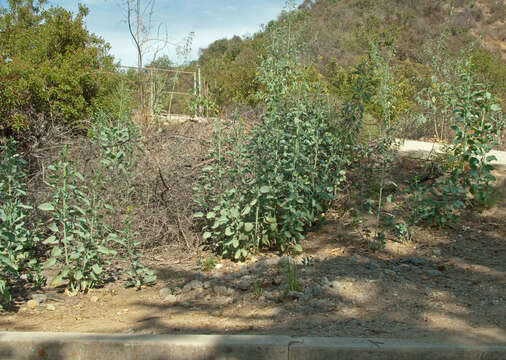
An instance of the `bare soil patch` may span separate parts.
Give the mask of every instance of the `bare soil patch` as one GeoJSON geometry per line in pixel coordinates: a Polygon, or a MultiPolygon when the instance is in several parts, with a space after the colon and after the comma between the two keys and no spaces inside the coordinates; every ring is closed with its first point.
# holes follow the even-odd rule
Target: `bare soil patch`
{"type": "Polygon", "coordinates": [[[413,243],[401,243],[393,238],[387,240],[385,249],[372,252],[363,236],[364,226],[350,227],[348,220],[337,212],[327,214],[327,221],[314,229],[303,243],[304,253],[292,257],[263,254],[245,264],[221,260],[210,270],[212,253],[203,250],[189,252],[171,244],[159,247],[146,254],[148,264],[157,270],[158,280],[155,285],[138,291],[124,288],[119,277],[102,288],[73,296],[64,293],[61,288],[48,286],[38,293],[17,298],[15,308],[0,314],[0,331],[47,331],[160,334],[284,334],[288,335],[410,338],[467,343],[506,343],[506,193],[506,174],[496,174],[503,194],[491,210],[465,213],[457,227],[448,229],[429,229],[417,231],[413,243]],[[287,291],[286,264],[291,261],[297,264],[298,291],[287,291]]]}

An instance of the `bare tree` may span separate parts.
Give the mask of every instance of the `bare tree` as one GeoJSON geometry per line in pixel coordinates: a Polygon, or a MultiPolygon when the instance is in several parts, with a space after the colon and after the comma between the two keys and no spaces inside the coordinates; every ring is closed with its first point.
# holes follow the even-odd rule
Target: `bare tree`
{"type": "Polygon", "coordinates": [[[144,118],[145,112],[145,91],[143,77],[142,79],[144,57],[151,53],[153,57],[152,62],[157,58],[158,54],[162,51],[169,45],[175,45],[168,40],[168,33],[163,23],[158,24],[156,34],[154,34],[153,27],[153,17],[156,0],[124,0],[124,4],[126,8],[126,19],[128,26],[129,32],[135,44],[137,55],[137,68],[139,87],[139,99],[141,107],[141,113],[144,118]]]}

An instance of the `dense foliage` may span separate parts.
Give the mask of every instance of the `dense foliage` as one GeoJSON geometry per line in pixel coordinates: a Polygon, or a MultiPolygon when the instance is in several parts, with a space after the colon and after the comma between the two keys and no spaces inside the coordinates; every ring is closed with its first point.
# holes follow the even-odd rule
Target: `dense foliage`
{"type": "Polygon", "coordinates": [[[299,243],[312,225],[321,219],[322,215],[328,208],[344,176],[339,148],[342,144],[331,120],[328,106],[321,96],[324,89],[305,79],[306,69],[298,61],[297,43],[289,29],[297,12],[293,13],[277,25],[270,28],[268,35],[270,43],[265,56],[258,70],[257,82],[262,86],[256,96],[267,107],[259,122],[247,133],[240,123],[231,124],[228,129],[218,122],[211,146],[210,158],[215,160],[215,165],[207,167],[201,180],[201,187],[197,189],[197,200],[206,213],[197,213],[195,217],[204,219],[205,238],[211,240],[214,247],[223,256],[238,259],[246,258],[259,249],[301,250],[299,243]]]}
{"type": "Polygon", "coordinates": [[[6,303],[10,302],[13,289],[29,285],[36,286],[42,285],[45,280],[41,275],[41,269],[55,268],[56,275],[50,280],[56,284],[64,283],[70,292],[85,291],[102,285],[106,280],[111,278],[113,269],[111,259],[123,259],[128,266],[122,271],[127,274],[127,285],[139,287],[155,281],[154,272],[142,264],[137,233],[131,229],[129,211],[126,211],[119,224],[110,220],[115,208],[109,203],[112,193],[114,202],[123,206],[131,203],[136,190],[132,180],[137,158],[135,148],[142,145],[139,127],[132,121],[128,112],[123,112],[112,117],[102,113],[96,114],[87,137],[83,140],[88,152],[85,159],[80,159],[66,143],[59,154],[44,170],[44,183],[34,190],[42,194],[41,203],[34,203],[35,194],[27,190],[28,175],[27,162],[23,159],[25,155],[14,140],[7,139],[5,144],[0,147],[0,292],[6,303]]]}
{"type": "MultiPolygon", "coordinates": [[[[440,225],[456,221],[459,213],[465,206],[471,196],[476,205],[487,205],[494,193],[491,185],[495,179],[492,173],[493,168],[489,163],[497,158],[488,154],[497,143],[497,136],[505,124],[503,114],[499,105],[487,86],[479,82],[474,71],[474,65],[469,58],[464,58],[457,67],[457,81],[451,84],[445,84],[446,91],[438,96],[438,103],[435,107],[436,113],[448,114],[447,121],[451,127],[453,135],[452,142],[448,147],[446,153],[447,157],[440,161],[439,175],[436,181],[428,186],[417,186],[419,192],[423,194],[420,201],[413,207],[414,223],[423,221],[440,225]]],[[[420,195],[415,191],[415,196],[420,195]]],[[[437,88],[442,86],[433,86],[437,88]]]]}
{"type": "MultiPolygon", "coordinates": [[[[247,130],[239,118],[230,123],[217,121],[212,139],[210,155],[213,165],[205,167],[196,199],[204,211],[194,215],[202,222],[205,237],[222,256],[241,259],[262,248],[285,250],[300,250],[300,243],[309,227],[319,221],[341,190],[358,193],[359,213],[365,209],[375,217],[375,232],[368,235],[371,248],[376,251],[384,246],[387,227],[393,227],[404,239],[411,239],[413,227],[428,224],[443,225],[457,220],[457,216],[471,203],[486,204],[492,195],[491,156],[486,155],[497,143],[498,135],[504,126],[504,118],[498,102],[491,93],[490,85],[482,85],[471,46],[449,57],[448,33],[442,33],[439,40],[423,48],[431,63],[423,66],[433,74],[428,81],[422,81],[415,88],[398,68],[398,49],[387,35],[371,36],[366,53],[359,63],[345,69],[335,62],[331,65],[333,71],[327,87],[314,72],[314,67],[307,57],[308,48],[298,52],[304,34],[298,26],[307,14],[301,9],[282,14],[276,23],[269,24],[261,35],[265,44],[265,54],[256,69],[254,101],[264,110],[259,122],[247,130]],[[389,180],[395,153],[392,146],[402,130],[401,121],[403,114],[415,106],[419,122],[434,124],[434,133],[449,141],[445,160],[436,162],[442,166],[433,175],[434,181],[421,184],[414,179],[411,192],[409,217],[397,219],[384,211],[385,204],[392,201],[397,185],[389,180]],[[338,96],[341,112],[337,112],[332,98],[338,96]]],[[[211,51],[219,44],[226,45],[226,40],[210,46],[211,51]]],[[[224,51],[221,58],[225,57],[230,48],[224,51]]]]}
{"type": "Polygon", "coordinates": [[[33,280],[38,283],[40,266],[36,256],[36,246],[38,241],[37,226],[30,225],[28,221],[29,211],[34,210],[32,206],[26,204],[26,197],[27,193],[25,184],[27,175],[27,163],[17,152],[17,142],[10,140],[4,145],[0,145],[0,293],[7,302],[11,300],[10,288],[15,284],[23,280],[33,280]]]}
{"type": "Polygon", "coordinates": [[[60,7],[43,8],[45,1],[23,0],[10,0],[8,8],[0,8],[0,130],[5,133],[14,133],[38,136],[44,135],[50,123],[60,123],[78,127],[99,108],[112,105],[112,85],[111,76],[104,72],[114,70],[113,58],[108,55],[108,46],[102,39],[88,31],[84,24],[84,18],[88,13],[88,9],[81,5],[76,15],[60,7]]]}
{"type": "MultiPolygon", "coordinates": [[[[194,88],[186,101],[172,99],[178,86],[196,82],[196,76],[181,79],[177,70],[174,75],[168,58],[162,56],[151,64],[159,69],[116,71],[106,43],[88,32],[82,22],[88,11],[81,6],[77,16],[57,6],[44,9],[44,0],[10,0],[8,9],[0,9],[0,294],[8,304],[16,288],[44,283],[42,269],[55,267],[54,283],[64,282],[70,292],[85,291],[102,285],[115,274],[113,258],[123,260],[128,285],[141,287],[154,281],[154,272],[143,265],[139,239],[147,233],[154,237],[171,233],[182,237],[188,249],[202,244],[197,230],[219,255],[241,261],[262,249],[285,252],[302,250],[300,243],[311,227],[323,219],[331,206],[344,208],[357,225],[366,211],[374,218],[375,231],[364,235],[375,252],[385,245],[385,240],[393,228],[399,239],[412,240],[415,228],[457,222],[463,210],[471,205],[487,206],[495,196],[490,151],[502,139],[505,64],[485,49],[471,45],[471,38],[463,29],[469,18],[479,21],[466,0],[454,3],[457,10],[448,22],[439,18],[449,11],[434,1],[308,0],[298,9],[291,8],[250,38],[219,40],[202,51],[199,61],[212,93],[194,88]],[[431,130],[430,135],[447,142],[446,151],[430,162],[431,168],[424,180],[416,176],[405,180],[410,186],[404,212],[387,212],[387,205],[401,188],[392,181],[396,137],[415,136],[416,124],[431,130]],[[149,102],[155,116],[183,107],[192,117],[218,114],[218,105],[247,104],[262,115],[247,121],[240,113],[231,118],[212,118],[212,133],[204,124],[191,128],[191,134],[166,133],[170,130],[158,123],[142,127],[134,120],[149,117],[133,113],[135,106],[143,110],[149,102]],[[421,39],[418,32],[426,25],[435,25],[427,39],[421,39]],[[146,76],[151,88],[136,99],[131,95],[143,87],[146,76]],[[134,221],[155,218],[157,236],[147,230],[153,223],[134,221]],[[69,129],[81,129],[80,136],[64,137],[69,129]],[[39,140],[48,148],[24,145],[39,140]],[[202,160],[204,146],[208,145],[208,159],[202,160]],[[152,205],[164,203],[158,213],[152,205]],[[192,186],[195,203],[189,201],[192,186]],[[50,128],[59,133],[53,139],[50,128]],[[420,21],[413,14],[424,14],[420,21]]],[[[287,291],[300,291],[295,265],[286,267],[287,291]]],[[[214,258],[200,263],[201,268],[214,267],[214,258]]],[[[178,68],[194,71],[196,63],[178,68]]]]}

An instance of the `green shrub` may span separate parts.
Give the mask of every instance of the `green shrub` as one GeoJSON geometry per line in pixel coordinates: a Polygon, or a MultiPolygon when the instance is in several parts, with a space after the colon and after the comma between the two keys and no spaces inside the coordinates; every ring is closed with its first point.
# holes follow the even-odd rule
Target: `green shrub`
{"type": "Polygon", "coordinates": [[[493,86],[492,90],[497,94],[499,104],[504,108],[506,100],[506,67],[500,58],[481,48],[478,48],[473,51],[471,60],[476,69],[477,74],[486,82],[493,86]]]}
{"type": "Polygon", "coordinates": [[[114,184],[109,191],[115,195],[115,203],[118,203],[125,208],[130,205],[130,199],[135,191],[133,184],[134,169],[137,163],[136,148],[141,147],[142,139],[139,126],[132,121],[128,112],[122,112],[117,116],[110,116],[101,111],[95,115],[93,123],[88,133],[89,140],[95,145],[97,150],[96,159],[99,163],[93,171],[99,173],[104,184],[114,184]]]}
{"type": "Polygon", "coordinates": [[[38,240],[36,227],[31,227],[26,223],[32,207],[25,204],[26,190],[25,183],[27,175],[26,162],[17,151],[17,143],[9,139],[6,144],[0,146],[0,293],[8,303],[11,299],[10,287],[24,275],[30,280],[38,282],[43,279],[39,277],[40,266],[35,255],[38,240]]]}
{"type": "Polygon", "coordinates": [[[113,99],[111,95],[115,81],[113,76],[104,72],[114,70],[113,58],[107,54],[109,46],[100,38],[88,32],[84,24],[84,19],[88,12],[87,8],[80,6],[79,11],[75,16],[65,9],[58,7],[42,8],[44,1],[11,0],[8,9],[0,7],[0,130],[14,134],[44,136],[50,123],[65,124],[75,127],[83,127],[82,121],[99,108],[112,106],[113,99]]]}
{"type": "Polygon", "coordinates": [[[443,225],[457,220],[458,213],[466,206],[470,194],[476,203],[482,205],[489,203],[494,195],[491,183],[496,180],[492,174],[493,166],[489,163],[496,158],[488,154],[496,144],[496,138],[505,125],[504,116],[501,109],[487,87],[478,80],[474,66],[469,58],[462,60],[462,65],[456,82],[450,86],[446,96],[442,101],[453,106],[453,115],[450,119],[452,126],[453,136],[452,143],[448,148],[448,155],[440,170],[442,175],[437,178],[434,184],[422,186],[418,184],[412,198],[412,205],[414,222],[425,222],[438,225],[443,225]]]}
{"type": "Polygon", "coordinates": [[[124,114],[118,117],[111,117],[99,112],[89,132],[90,141],[96,146],[96,156],[90,159],[91,165],[85,175],[77,171],[76,161],[69,156],[67,148],[61,153],[60,158],[48,167],[49,173],[47,184],[52,189],[52,198],[49,202],[39,205],[39,209],[48,212],[51,217],[49,229],[53,233],[43,242],[52,246],[50,257],[44,265],[48,267],[58,264],[58,273],[53,281],[58,282],[67,281],[67,287],[72,291],[85,291],[100,285],[109,277],[111,258],[118,255],[130,265],[124,271],[130,276],[126,283],[130,286],[140,287],[155,281],[154,272],[141,264],[142,255],[138,249],[140,242],[135,239],[140,235],[130,230],[128,214],[131,207],[130,202],[135,190],[132,173],[136,162],[134,151],[141,139],[139,128],[124,114]],[[114,210],[107,200],[111,199],[110,192],[116,203],[127,209],[122,225],[123,229],[117,227],[113,228],[108,220],[108,213],[114,210]]]}
{"type": "Polygon", "coordinates": [[[199,117],[212,117],[217,115],[219,111],[217,104],[207,96],[201,95],[192,90],[189,98],[186,102],[185,112],[189,114],[192,118],[199,117]]]}
{"type": "Polygon", "coordinates": [[[267,54],[258,70],[258,81],[264,90],[257,95],[267,109],[261,120],[246,134],[238,121],[225,127],[219,121],[212,139],[210,156],[216,165],[206,167],[196,199],[205,211],[194,215],[202,220],[206,239],[210,239],[215,249],[223,256],[238,259],[247,257],[260,248],[278,249],[282,251],[301,249],[299,244],[309,227],[321,219],[343,178],[342,162],[337,147],[341,144],[329,116],[329,106],[321,97],[322,89],[315,83],[306,81],[306,71],[297,61],[296,45],[289,31],[290,19],[288,15],[280,26],[271,27],[269,34],[271,41],[267,54]]]}
{"type": "Polygon", "coordinates": [[[74,161],[68,158],[68,152],[66,147],[60,158],[48,167],[49,173],[47,184],[53,191],[52,198],[50,202],[39,205],[40,210],[49,212],[52,221],[48,227],[53,234],[44,241],[45,244],[52,245],[51,256],[45,263],[46,268],[61,262],[57,276],[53,280],[54,284],[67,280],[70,291],[85,291],[102,284],[108,275],[103,266],[109,265],[108,257],[117,253],[107,246],[110,241],[111,231],[103,220],[103,211],[110,208],[99,192],[101,181],[98,176],[87,184],[83,175],[76,170],[74,161]]]}
{"type": "MultiPolygon", "coordinates": [[[[119,112],[116,116],[110,116],[101,111],[97,114],[88,135],[91,142],[98,148],[96,159],[98,163],[93,171],[100,180],[103,195],[108,194],[110,199],[116,204],[116,209],[124,209],[122,213],[124,218],[120,229],[115,229],[109,235],[108,241],[120,245],[118,252],[120,258],[128,263],[128,267],[123,271],[128,275],[127,286],[140,288],[154,282],[156,278],[154,271],[143,265],[141,260],[143,256],[139,250],[140,242],[138,232],[132,231],[129,216],[133,208],[132,201],[136,193],[136,187],[134,182],[135,170],[138,160],[138,148],[142,148],[142,142],[143,138],[140,132],[140,127],[132,121],[127,107],[120,107],[119,112]]],[[[120,105],[128,101],[125,97],[125,93],[120,93],[120,105]]]]}
{"type": "Polygon", "coordinates": [[[140,233],[132,232],[130,228],[130,224],[127,222],[124,229],[117,234],[112,234],[111,239],[115,242],[123,247],[124,251],[120,253],[120,258],[128,263],[128,267],[123,270],[129,277],[128,277],[126,285],[129,287],[135,287],[139,289],[143,286],[150,285],[157,279],[154,271],[146,266],[141,261],[143,255],[138,249],[141,242],[134,239],[139,236],[140,233]]]}

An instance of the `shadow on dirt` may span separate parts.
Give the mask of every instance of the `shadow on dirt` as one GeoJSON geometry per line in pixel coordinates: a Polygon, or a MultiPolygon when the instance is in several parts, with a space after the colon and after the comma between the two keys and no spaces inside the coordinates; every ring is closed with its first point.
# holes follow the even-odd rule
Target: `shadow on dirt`
{"type": "MultiPolygon", "coordinates": [[[[161,302],[157,299],[136,303],[157,316],[139,317],[133,331],[140,332],[180,334],[184,333],[251,334],[275,334],[295,336],[335,336],[437,339],[465,343],[505,343],[505,294],[506,266],[504,260],[503,236],[493,231],[484,232],[477,229],[441,234],[441,239],[420,245],[409,254],[400,254],[389,248],[377,253],[364,251],[361,242],[356,238],[336,237],[331,244],[334,251],[328,252],[328,242],[311,248],[308,257],[322,252],[326,258],[297,266],[300,287],[298,292],[287,292],[284,265],[260,266],[253,264],[247,269],[237,266],[228,273],[189,271],[182,272],[170,267],[159,269],[159,273],[171,273],[187,282],[197,280],[196,288],[179,290],[175,285],[172,301],[161,302]],[[244,278],[249,284],[246,289],[239,284],[244,278]]],[[[324,230],[340,225],[333,223],[327,223],[324,230]]]]}

